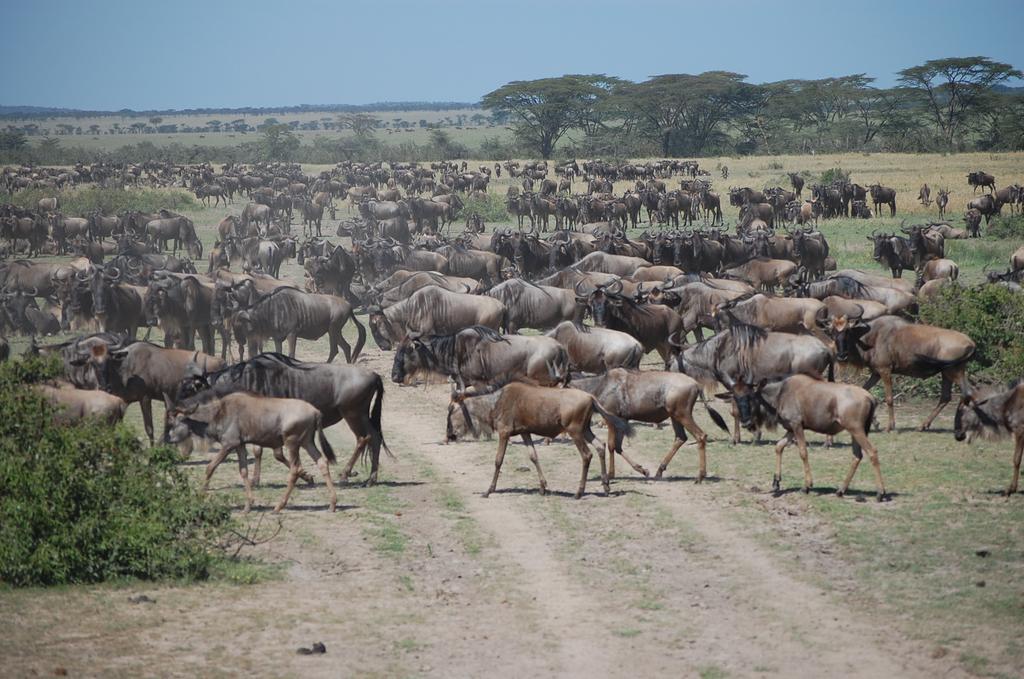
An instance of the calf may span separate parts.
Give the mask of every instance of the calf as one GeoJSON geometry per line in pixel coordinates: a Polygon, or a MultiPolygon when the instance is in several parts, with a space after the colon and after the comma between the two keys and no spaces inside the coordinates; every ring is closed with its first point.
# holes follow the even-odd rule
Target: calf
{"type": "Polygon", "coordinates": [[[1018,379],[1001,392],[991,388],[981,389],[972,389],[966,393],[959,406],[955,417],[954,434],[956,440],[962,441],[970,437],[969,442],[977,434],[994,437],[1001,437],[1011,433],[1014,438],[1013,474],[1010,485],[1006,491],[1006,495],[1011,495],[1017,491],[1024,448],[1024,379],[1018,379]]]}
{"type": "Polygon", "coordinates": [[[113,425],[122,420],[128,403],[116,396],[99,390],[78,389],[68,383],[57,383],[57,385],[49,385],[43,384],[35,385],[34,389],[55,407],[54,420],[57,424],[74,424],[85,418],[94,417],[105,423],[113,425]]]}
{"type": "MultiPolygon", "coordinates": [[[[706,446],[707,436],[693,418],[693,408],[701,393],[701,385],[685,374],[656,371],[636,371],[616,368],[601,376],[573,380],[572,387],[593,394],[608,411],[623,419],[654,423],[670,419],[675,436],[673,445],[658,467],[655,478],[660,479],[678,450],[687,440],[687,430],[695,437],[698,448],[699,467],[695,482],[700,484],[706,477],[706,446]]],[[[634,469],[646,477],[648,473],[646,469],[630,460],[620,448],[616,448],[609,457],[609,477],[615,477],[614,452],[618,452],[634,469]]],[[[725,422],[717,412],[708,407],[709,414],[718,426],[728,433],[725,422]]]]}
{"type": "Polygon", "coordinates": [[[276,457],[284,447],[288,450],[290,470],[286,490],[273,511],[278,512],[284,508],[302,470],[299,461],[298,447],[304,448],[324,475],[328,490],[330,511],[335,511],[337,498],[328,464],[336,462],[335,454],[324,434],[322,416],[316,407],[303,400],[260,396],[244,392],[236,392],[217,399],[210,390],[181,401],[170,413],[171,425],[166,436],[169,442],[180,443],[193,434],[211,439],[221,444],[221,451],[207,466],[203,490],[207,489],[212,474],[230,452],[237,451],[239,470],[245,488],[246,500],[244,511],[249,511],[254,500],[248,473],[246,443],[274,448],[276,457]],[[318,435],[323,457],[314,442],[314,435],[318,435]]]}
{"type": "MultiPolygon", "coordinates": [[[[584,494],[592,453],[587,444],[597,440],[591,429],[591,418],[595,412],[604,419],[608,430],[607,450],[614,451],[621,448],[621,439],[633,432],[627,422],[609,412],[591,395],[580,390],[532,386],[520,383],[513,383],[501,388],[480,394],[467,391],[453,393],[448,409],[446,438],[452,442],[467,433],[476,436],[497,433],[499,440],[492,482],[484,497],[494,492],[509,439],[518,434],[530,448],[530,460],[537,470],[541,494],[547,494],[547,483],[543,475],[531,434],[553,438],[565,433],[572,439],[582,458],[581,479],[575,496],[577,500],[584,494]]],[[[602,484],[606,495],[610,489],[605,459],[605,447],[597,446],[600,460],[602,484]]]]}
{"type": "Polygon", "coordinates": [[[796,441],[805,472],[803,490],[806,494],[813,484],[808,457],[805,430],[831,435],[846,431],[852,435],[853,462],[837,495],[844,496],[862,458],[862,450],[866,450],[874,470],[878,489],[877,500],[882,501],[885,497],[885,488],[881,473],[877,450],[867,437],[878,401],[865,390],[857,386],[822,381],[805,375],[795,375],[772,382],[762,380],[757,386],[748,384],[743,379],[725,383],[736,403],[742,423],[753,431],[761,424],[772,426],[781,424],[788,433],[776,444],[776,471],[773,477],[773,490],[780,493],[782,453],[787,446],[796,441]]]}

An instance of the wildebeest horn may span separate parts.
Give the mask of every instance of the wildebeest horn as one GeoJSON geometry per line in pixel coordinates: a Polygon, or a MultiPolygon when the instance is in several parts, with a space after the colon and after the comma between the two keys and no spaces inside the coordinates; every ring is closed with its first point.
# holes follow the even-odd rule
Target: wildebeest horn
{"type": "Polygon", "coordinates": [[[678,348],[683,348],[684,344],[676,339],[675,338],[679,335],[679,330],[670,334],[667,338],[667,342],[672,346],[678,348]]]}
{"type": "Polygon", "coordinates": [[[607,286],[606,291],[612,294],[617,294],[622,291],[623,285],[621,279],[617,279],[607,286]]]}
{"type": "Polygon", "coordinates": [[[580,291],[580,286],[585,282],[581,280],[575,284],[574,289],[575,294],[579,297],[584,297],[588,294],[580,291]]]}
{"type": "Polygon", "coordinates": [[[855,315],[848,315],[848,318],[855,320],[861,320],[864,314],[864,310],[862,306],[858,304],[853,304],[858,309],[858,313],[855,315]]]}

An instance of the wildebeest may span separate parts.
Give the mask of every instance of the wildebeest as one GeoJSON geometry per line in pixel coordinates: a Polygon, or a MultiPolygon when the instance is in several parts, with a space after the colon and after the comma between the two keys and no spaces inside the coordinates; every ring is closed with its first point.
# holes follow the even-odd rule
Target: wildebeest
{"type": "Polygon", "coordinates": [[[798,197],[802,197],[802,192],[805,182],[804,178],[798,173],[788,173],[788,177],[790,178],[791,186],[798,197]]]}
{"type": "Polygon", "coordinates": [[[723,271],[723,277],[735,278],[747,282],[756,289],[771,291],[777,286],[783,286],[797,268],[797,264],[791,261],[760,257],[756,257],[741,265],[729,268],[723,271]]]}
{"type": "Polygon", "coordinates": [[[186,375],[190,365],[201,365],[211,370],[219,370],[224,364],[221,359],[194,351],[164,348],[145,342],[137,342],[106,333],[69,342],[63,349],[66,370],[71,371],[68,376],[76,387],[101,389],[121,398],[128,404],[139,402],[142,412],[145,432],[152,444],[154,440],[151,400],[168,402],[175,396],[180,382],[186,375]]]}
{"type": "Polygon", "coordinates": [[[954,433],[956,440],[962,441],[966,439],[970,442],[975,435],[998,437],[1012,434],[1014,439],[1013,472],[1011,482],[1006,491],[1007,496],[1017,492],[1019,480],[1021,463],[1024,456],[1024,379],[1018,379],[1003,389],[972,387],[964,396],[957,410],[954,423],[954,433]]]}
{"type": "Polygon", "coordinates": [[[397,383],[405,383],[421,372],[439,374],[453,378],[461,390],[469,384],[482,385],[524,380],[544,386],[553,386],[566,383],[569,378],[569,359],[565,348],[552,338],[541,336],[500,335],[493,330],[482,326],[473,326],[450,335],[406,338],[397,346],[392,369],[392,380],[397,383]]]}
{"type": "Polygon", "coordinates": [[[417,290],[411,297],[386,309],[378,308],[371,310],[369,318],[370,330],[379,348],[389,350],[411,332],[417,332],[424,336],[451,334],[469,326],[482,325],[497,331],[506,326],[506,309],[502,303],[491,297],[460,294],[432,286],[417,290]]]}
{"type": "Polygon", "coordinates": [[[366,330],[354,315],[352,306],[348,301],[332,295],[310,294],[288,287],[280,287],[250,305],[242,307],[231,315],[230,323],[238,340],[240,357],[244,355],[244,348],[247,344],[251,356],[256,354],[265,339],[273,339],[277,353],[281,352],[283,340],[287,337],[289,344],[288,355],[294,359],[297,339],[316,340],[326,334],[329,338],[330,346],[327,363],[333,362],[340,345],[347,363],[353,363],[358,357],[366,340],[366,330]],[[356,327],[358,335],[354,351],[343,335],[344,326],[350,320],[356,327]]]}
{"type": "Polygon", "coordinates": [[[547,483],[540,468],[536,449],[531,438],[533,434],[552,438],[565,433],[572,439],[582,457],[581,478],[575,497],[580,498],[584,494],[592,453],[587,444],[597,440],[591,429],[591,418],[595,412],[601,416],[608,428],[608,443],[606,447],[598,446],[602,484],[606,495],[610,490],[605,459],[605,449],[613,451],[621,447],[621,439],[632,431],[628,423],[610,413],[590,394],[574,389],[559,389],[512,383],[496,390],[482,393],[467,391],[454,393],[448,409],[446,438],[451,442],[468,433],[475,436],[497,434],[499,439],[493,479],[484,497],[494,492],[509,439],[518,434],[530,448],[530,459],[537,471],[541,494],[547,494],[547,483]]]}
{"type": "Polygon", "coordinates": [[[683,319],[669,307],[659,304],[639,304],[630,299],[619,294],[622,288],[621,281],[617,281],[606,288],[598,286],[585,294],[581,294],[581,285],[576,285],[577,302],[589,309],[597,326],[627,333],[637,339],[641,344],[645,353],[657,349],[663,361],[667,359],[671,350],[667,337],[683,330],[683,319]]]}
{"type": "Polygon", "coordinates": [[[990,189],[990,191],[995,191],[995,177],[992,175],[982,171],[972,171],[967,174],[968,185],[972,187],[975,194],[979,187],[986,187],[990,189]]]}
{"type": "MultiPolygon", "coordinates": [[[[666,369],[687,374],[707,386],[726,378],[734,380],[744,377],[755,382],[796,374],[806,374],[820,379],[827,374],[831,381],[833,374],[834,357],[831,349],[815,336],[766,331],[759,327],[735,321],[727,329],[704,341],[688,346],[670,339],[677,351],[667,363],[666,369]]],[[[732,440],[734,444],[740,442],[739,419],[734,403],[734,430],[732,440]]]]}
{"type": "Polygon", "coordinates": [[[95,418],[107,424],[114,424],[122,420],[128,403],[117,396],[99,390],[79,389],[69,384],[65,383],[56,385],[38,384],[32,387],[54,407],[54,419],[57,424],[74,424],[86,418],[95,418]]]}
{"type": "Polygon", "coordinates": [[[881,205],[888,205],[890,212],[890,216],[895,216],[896,212],[896,190],[891,188],[885,187],[879,184],[872,184],[869,188],[876,215],[880,215],[879,209],[881,205]]]}
{"type": "Polygon", "coordinates": [[[640,342],[627,333],[603,328],[591,328],[568,321],[564,321],[545,335],[555,339],[566,348],[572,367],[580,372],[601,373],[616,367],[637,368],[645,352],[640,342]]]}
{"type": "Polygon", "coordinates": [[[210,479],[217,467],[232,451],[237,453],[239,470],[246,496],[244,511],[248,512],[254,501],[247,468],[246,444],[288,450],[290,471],[285,491],[275,508],[276,513],[285,507],[301,471],[298,449],[302,446],[319,467],[326,480],[330,510],[335,511],[337,498],[328,464],[336,462],[335,453],[324,435],[322,414],[316,407],[303,400],[288,398],[273,398],[241,392],[231,393],[219,398],[210,391],[201,391],[175,405],[169,415],[171,423],[167,436],[169,443],[181,443],[193,434],[221,443],[221,450],[207,466],[203,490],[207,489],[210,479]],[[314,441],[315,436],[319,437],[322,456],[314,441]]]}
{"type": "Polygon", "coordinates": [[[915,253],[908,238],[891,234],[878,234],[874,233],[867,239],[873,241],[873,257],[876,261],[890,269],[894,278],[901,278],[903,269],[915,269],[915,253]]]}
{"type": "Polygon", "coordinates": [[[963,394],[968,392],[966,364],[973,358],[976,347],[971,338],[957,331],[920,324],[914,324],[896,316],[884,316],[871,321],[855,318],[840,317],[830,321],[829,330],[836,343],[836,359],[842,362],[870,369],[871,375],[863,388],[870,389],[881,379],[885,389],[885,400],[889,415],[887,432],[895,428],[892,379],[893,374],[924,378],[938,374],[942,376],[941,395],[935,408],[920,426],[921,431],[928,429],[936,416],[951,399],[952,384],[957,381],[963,394]]]}
{"type": "Polygon", "coordinates": [[[506,332],[514,334],[523,328],[543,330],[557,326],[561,322],[574,320],[577,315],[576,297],[572,291],[563,288],[534,284],[517,278],[508,280],[488,290],[485,294],[501,302],[506,307],[506,332]]]}
{"type": "Polygon", "coordinates": [[[931,203],[931,190],[929,186],[925,182],[920,189],[918,199],[924,207],[929,207],[931,203]]]}
{"type": "Polygon", "coordinates": [[[376,484],[379,465],[379,454],[382,447],[390,454],[384,439],[381,425],[384,391],[383,381],[376,372],[357,366],[300,362],[277,353],[264,353],[225,369],[188,376],[180,381],[174,402],[178,403],[201,391],[211,390],[213,398],[237,392],[247,392],[278,398],[294,398],[308,402],[320,411],[325,429],[344,419],[356,439],[354,452],[340,475],[342,483],[347,480],[356,461],[362,455],[370,455],[371,471],[366,484],[376,484]]]}
{"type": "Polygon", "coordinates": [[[947,208],[951,191],[947,189],[940,189],[937,195],[936,202],[939,212],[940,218],[944,216],[947,208]]]}
{"type": "MultiPolygon", "coordinates": [[[[683,374],[657,371],[639,371],[615,368],[603,375],[574,379],[572,387],[593,394],[609,412],[626,420],[658,423],[670,419],[675,437],[673,444],[658,466],[655,478],[660,479],[678,450],[687,440],[687,432],[694,436],[698,449],[698,471],[694,482],[701,483],[706,477],[706,434],[693,418],[693,407],[701,395],[701,387],[695,380],[683,374]]],[[[616,449],[609,457],[609,477],[615,478],[614,452],[618,452],[637,471],[647,477],[648,471],[631,460],[620,449],[616,449]]],[[[709,414],[718,426],[728,433],[726,425],[718,413],[708,406],[709,414]]]]}
{"type": "Polygon", "coordinates": [[[878,402],[867,391],[857,386],[828,382],[799,374],[775,381],[763,380],[755,385],[741,379],[726,384],[735,401],[744,425],[753,430],[760,424],[774,425],[781,424],[788,433],[776,444],[776,470],[773,476],[773,489],[778,494],[781,490],[781,463],[783,450],[791,443],[796,442],[804,470],[803,492],[807,493],[813,484],[809,462],[805,430],[831,435],[846,431],[852,435],[853,462],[837,494],[841,497],[845,494],[862,458],[862,450],[866,450],[874,470],[877,484],[877,498],[880,502],[886,497],[876,446],[867,438],[878,402]]]}
{"type": "Polygon", "coordinates": [[[965,226],[971,237],[980,237],[980,229],[982,214],[977,208],[971,208],[966,211],[964,217],[965,226]]]}

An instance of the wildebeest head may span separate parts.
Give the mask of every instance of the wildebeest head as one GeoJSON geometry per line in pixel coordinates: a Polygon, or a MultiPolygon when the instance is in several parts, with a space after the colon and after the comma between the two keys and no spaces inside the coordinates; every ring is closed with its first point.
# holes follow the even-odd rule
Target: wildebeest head
{"type": "Polygon", "coordinates": [[[728,393],[717,395],[721,398],[731,397],[735,404],[741,424],[750,431],[754,431],[764,424],[774,425],[773,417],[774,411],[762,396],[762,391],[769,380],[763,379],[756,384],[748,377],[740,377],[735,379],[723,374],[718,374],[718,380],[728,389],[728,393]]]}
{"type": "Polygon", "coordinates": [[[832,320],[828,327],[829,333],[836,345],[836,359],[842,362],[848,361],[853,357],[859,356],[861,349],[866,348],[862,341],[863,336],[870,331],[870,325],[858,317],[851,318],[844,315],[840,315],[832,320]]]}
{"type": "Polygon", "coordinates": [[[370,309],[368,316],[368,326],[375,342],[379,348],[386,351],[392,349],[393,345],[390,335],[390,325],[386,317],[382,308],[378,306],[370,309]]]}
{"type": "Polygon", "coordinates": [[[491,435],[493,431],[491,417],[498,393],[496,390],[487,394],[480,394],[471,387],[461,391],[453,389],[447,413],[446,424],[446,441],[452,442],[468,435],[475,438],[491,435]]]}
{"type": "Polygon", "coordinates": [[[409,336],[398,344],[393,362],[391,380],[396,383],[403,384],[421,370],[429,369],[436,364],[436,357],[429,346],[417,337],[409,336]]]}

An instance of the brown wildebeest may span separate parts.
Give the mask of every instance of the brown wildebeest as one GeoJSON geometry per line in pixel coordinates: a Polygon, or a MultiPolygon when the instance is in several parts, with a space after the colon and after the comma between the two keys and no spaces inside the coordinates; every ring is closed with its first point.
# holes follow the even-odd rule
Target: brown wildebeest
{"type": "Polygon", "coordinates": [[[1011,256],[1010,261],[1011,271],[1019,271],[1024,270],[1024,246],[1020,246],[1011,256]]]}
{"type": "Polygon", "coordinates": [[[776,471],[773,477],[773,491],[780,493],[782,453],[789,444],[796,441],[805,472],[803,490],[806,494],[813,485],[804,430],[833,435],[846,431],[852,436],[853,462],[837,495],[841,497],[845,494],[862,458],[862,450],[866,450],[874,470],[878,489],[877,497],[880,502],[885,498],[885,488],[881,473],[877,449],[867,437],[878,401],[865,390],[857,386],[823,381],[806,375],[795,375],[772,382],[763,379],[758,385],[749,385],[742,379],[726,385],[736,402],[743,424],[753,431],[760,424],[771,426],[781,424],[787,433],[776,445],[776,471]]]}
{"type": "Polygon", "coordinates": [[[888,205],[890,209],[890,216],[895,216],[896,212],[896,189],[885,187],[879,184],[873,184],[869,188],[876,216],[880,216],[880,205],[888,205]]]}
{"type": "Polygon", "coordinates": [[[273,511],[278,512],[284,508],[301,472],[298,449],[303,447],[320,469],[326,480],[331,512],[336,510],[336,495],[328,464],[336,462],[335,454],[323,432],[323,417],[316,407],[304,400],[268,397],[242,392],[232,393],[217,399],[213,391],[203,391],[178,403],[169,414],[171,424],[166,438],[173,443],[183,442],[194,434],[221,443],[221,451],[207,466],[203,490],[207,489],[212,474],[230,452],[237,451],[239,470],[245,489],[246,499],[244,511],[249,511],[253,502],[252,490],[248,474],[246,444],[253,444],[275,449],[275,456],[282,447],[288,450],[290,471],[286,490],[273,511]],[[323,457],[314,442],[314,435],[318,435],[323,457]]]}
{"type": "Polygon", "coordinates": [[[940,217],[944,216],[947,208],[951,191],[947,189],[940,189],[937,195],[936,204],[938,208],[940,217]]]}
{"type": "Polygon", "coordinates": [[[803,177],[798,173],[788,173],[793,189],[797,196],[798,197],[802,197],[802,192],[805,182],[803,177]]]}
{"type": "Polygon", "coordinates": [[[792,261],[757,257],[741,265],[723,270],[723,276],[745,281],[757,289],[771,291],[777,286],[783,286],[796,271],[798,265],[792,261]]]}
{"type": "Polygon", "coordinates": [[[920,189],[918,198],[923,206],[928,207],[931,205],[931,190],[929,186],[925,182],[920,189]]]}
{"type": "Polygon", "coordinates": [[[971,171],[967,176],[969,186],[973,187],[974,193],[976,193],[979,187],[985,188],[986,187],[995,192],[995,177],[992,175],[982,171],[971,171]]]}
{"type": "Polygon", "coordinates": [[[965,225],[968,232],[972,238],[976,237],[980,237],[980,229],[982,214],[977,208],[971,208],[966,211],[964,217],[965,225]]]}
{"type": "Polygon", "coordinates": [[[973,357],[977,346],[969,337],[957,331],[920,324],[914,324],[896,316],[886,316],[870,321],[840,316],[830,322],[830,332],[836,343],[836,359],[870,369],[871,375],[863,388],[870,389],[881,379],[885,389],[885,400],[889,415],[887,431],[895,429],[892,378],[893,374],[924,378],[942,373],[941,395],[936,406],[920,427],[921,431],[927,430],[937,415],[951,399],[952,384],[958,381],[962,393],[969,392],[966,365],[973,357]]]}
{"type": "Polygon", "coordinates": [[[56,385],[38,384],[33,388],[55,407],[54,419],[57,424],[72,424],[89,417],[94,417],[105,423],[112,425],[122,420],[127,404],[124,400],[114,395],[98,390],[79,389],[68,383],[57,383],[56,385]]]}
{"type": "MultiPolygon", "coordinates": [[[[693,408],[701,393],[701,385],[686,374],[658,371],[639,371],[616,368],[601,376],[576,379],[572,383],[572,387],[593,394],[608,411],[623,419],[654,423],[670,419],[675,436],[672,446],[659,465],[655,478],[660,479],[678,450],[687,440],[686,431],[696,437],[699,465],[695,483],[701,483],[706,477],[706,434],[693,418],[693,408]]],[[[648,476],[648,470],[630,460],[619,447],[611,453],[609,459],[609,478],[615,478],[614,452],[618,453],[639,473],[648,476]]],[[[718,426],[729,433],[722,416],[705,404],[712,418],[718,426]]]]}
{"type": "MultiPolygon", "coordinates": [[[[610,413],[591,394],[571,388],[552,388],[513,383],[489,392],[477,393],[470,390],[453,393],[448,409],[446,439],[451,442],[468,433],[475,436],[497,433],[499,440],[492,482],[484,497],[494,492],[509,439],[518,434],[531,450],[529,457],[538,474],[541,495],[547,494],[547,483],[540,468],[537,454],[531,434],[553,438],[565,433],[572,439],[582,458],[581,479],[575,496],[578,500],[584,494],[592,453],[587,444],[597,440],[591,429],[591,418],[595,412],[603,418],[608,428],[607,450],[614,451],[621,448],[621,439],[633,432],[629,423],[610,413]]],[[[602,484],[606,495],[610,489],[605,458],[605,447],[598,444],[602,484]]]]}
{"type": "Polygon", "coordinates": [[[1024,456],[1024,379],[1018,379],[1007,386],[1004,391],[991,388],[974,388],[966,394],[958,407],[955,418],[954,433],[956,440],[961,441],[965,440],[972,441],[975,435],[998,437],[1012,434],[1014,438],[1013,474],[1010,485],[1005,492],[1008,497],[1018,490],[1021,463],[1024,456]]]}

